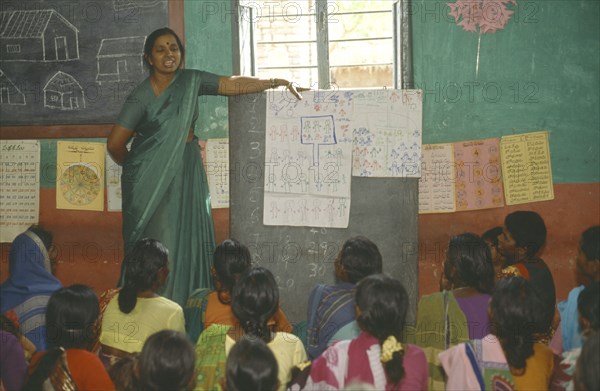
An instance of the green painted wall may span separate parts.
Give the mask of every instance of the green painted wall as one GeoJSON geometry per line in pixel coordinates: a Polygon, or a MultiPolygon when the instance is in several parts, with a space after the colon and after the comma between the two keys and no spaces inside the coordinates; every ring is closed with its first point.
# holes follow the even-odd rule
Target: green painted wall
{"type": "MultiPolygon", "coordinates": [[[[232,75],[232,36],[231,1],[219,1],[185,0],[184,7],[186,59],[185,64],[187,68],[200,69],[222,75],[232,75]]],[[[200,118],[197,124],[196,133],[201,139],[228,137],[228,108],[227,97],[202,97],[200,104],[200,118]]]]}
{"type": "Polygon", "coordinates": [[[414,73],[416,87],[424,90],[423,143],[437,143],[499,136],[541,130],[549,130],[554,183],[599,182],[600,178],[599,148],[600,144],[599,94],[600,46],[600,3],[596,0],[568,1],[518,1],[513,17],[502,31],[481,36],[478,73],[476,71],[479,34],[464,31],[448,14],[446,2],[415,0],[412,8],[414,73]]]}

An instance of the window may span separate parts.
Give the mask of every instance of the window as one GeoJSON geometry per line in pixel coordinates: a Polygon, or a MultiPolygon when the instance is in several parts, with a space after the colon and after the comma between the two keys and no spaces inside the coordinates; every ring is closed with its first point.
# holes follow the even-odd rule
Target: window
{"type": "Polygon", "coordinates": [[[278,76],[287,78],[300,84],[322,89],[327,88],[396,87],[400,66],[397,34],[399,1],[390,0],[373,0],[369,1],[347,0],[329,1],[323,0],[267,1],[254,1],[240,0],[239,19],[241,64],[240,69],[242,74],[250,74],[263,78],[278,76]]]}
{"type": "Polygon", "coordinates": [[[12,54],[16,54],[21,53],[21,45],[19,44],[8,44],[6,47],[7,53],[12,54]]]}

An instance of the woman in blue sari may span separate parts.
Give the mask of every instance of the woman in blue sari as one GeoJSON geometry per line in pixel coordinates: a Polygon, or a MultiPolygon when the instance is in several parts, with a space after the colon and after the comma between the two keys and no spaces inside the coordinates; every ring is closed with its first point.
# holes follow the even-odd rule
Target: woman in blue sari
{"type": "MultiPolygon", "coordinates": [[[[208,184],[202,164],[198,142],[193,132],[198,115],[198,96],[203,95],[222,95],[229,96],[259,92],[284,85],[295,96],[300,99],[299,89],[285,79],[262,79],[238,76],[226,77],[203,71],[181,69],[184,58],[184,47],[176,34],[167,27],[152,32],[147,38],[144,47],[144,59],[150,70],[150,76],[138,85],[127,99],[108,138],[107,147],[114,160],[123,166],[122,183],[123,236],[126,255],[137,240],[147,237],[159,240],[170,250],[172,268],[163,295],[183,305],[191,292],[198,287],[211,287],[210,265],[215,242],[208,184]],[[133,136],[133,142],[129,151],[126,145],[133,136]]],[[[122,270],[120,281],[124,281],[122,270]]]]}
{"type": "Polygon", "coordinates": [[[12,311],[18,320],[20,329],[24,336],[32,342],[38,351],[46,350],[45,314],[48,301],[53,292],[62,287],[61,283],[52,273],[52,260],[48,250],[51,248],[53,239],[52,234],[38,226],[33,226],[15,238],[12,243],[9,255],[9,277],[0,287],[0,313],[4,314],[12,311]]]}

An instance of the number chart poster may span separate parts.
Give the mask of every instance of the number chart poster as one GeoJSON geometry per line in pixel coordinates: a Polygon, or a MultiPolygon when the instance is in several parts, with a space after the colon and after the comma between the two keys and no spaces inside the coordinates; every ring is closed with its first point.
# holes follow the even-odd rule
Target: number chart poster
{"type": "Polygon", "coordinates": [[[58,141],[57,146],[57,174],[56,195],[57,209],[65,209],[99,211],[104,211],[104,193],[105,143],[58,141]]]}

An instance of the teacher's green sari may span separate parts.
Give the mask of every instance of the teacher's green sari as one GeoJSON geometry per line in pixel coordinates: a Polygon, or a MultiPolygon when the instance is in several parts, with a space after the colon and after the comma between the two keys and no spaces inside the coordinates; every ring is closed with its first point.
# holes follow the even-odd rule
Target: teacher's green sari
{"type": "MultiPolygon", "coordinates": [[[[158,98],[154,95],[148,79],[142,82],[127,99],[117,121],[122,126],[136,133],[131,149],[123,165],[122,184],[123,235],[126,254],[130,251],[137,240],[147,237],[159,240],[169,249],[170,273],[164,290],[161,294],[183,305],[191,291],[201,287],[211,287],[210,266],[215,240],[207,178],[202,165],[198,139],[186,144],[189,129],[193,127],[198,114],[198,95],[216,95],[219,76],[205,72],[193,70],[179,70],[168,88],[158,98]]],[[[120,285],[124,278],[122,268],[120,285]]]]}

